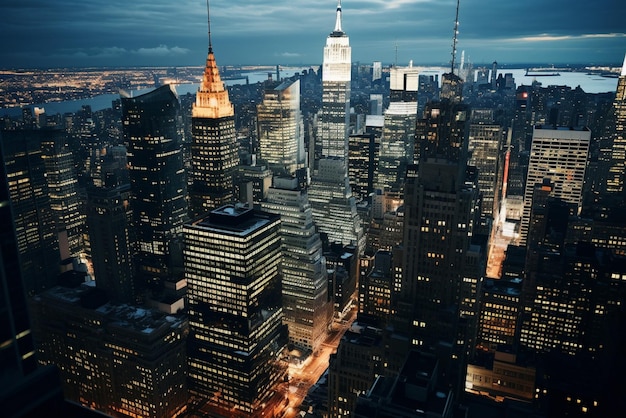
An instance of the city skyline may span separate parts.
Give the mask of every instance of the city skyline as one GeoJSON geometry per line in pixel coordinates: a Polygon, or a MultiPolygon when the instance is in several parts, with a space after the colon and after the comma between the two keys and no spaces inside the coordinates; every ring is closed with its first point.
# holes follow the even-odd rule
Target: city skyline
{"type": "MultiPolygon", "coordinates": [[[[206,19],[197,18],[207,13],[204,1],[163,2],[75,2],[66,0],[52,4],[35,1],[10,3],[0,6],[4,20],[0,28],[0,36],[11,41],[0,46],[0,61],[3,68],[29,68],[126,66],[178,66],[201,65],[206,54],[207,34],[206,19]]],[[[460,3],[459,22],[458,62],[461,51],[465,51],[465,59],[474,63],[500,62],[505,63],[538,62],[550,64],[577,63],[611,64],[621,62],[626,41],[626,29],[620,19],[626,10],[626,5],[614,0],[598,0],[591,9],[587,4],[573,4],[564,0],[554,0],[547,10],[544,2],[534,0],[521,3],[499,3],[492,0],[476,0],[460,3]]],[[[214,45],[221,65],[254,64],[318,64],[323,60],[319,45],[332,29],[336,0],[312,3],[275,1],[271,3],[214,0],[211,5],[211,21],[214,45]]],[[[369,62],[376,60],[403,65],[412,60],[421,64],[447,64],[450,60],[456,1],[410,0],[343,1],[344,30],[350,34],[354,61],[369,62]]]]}

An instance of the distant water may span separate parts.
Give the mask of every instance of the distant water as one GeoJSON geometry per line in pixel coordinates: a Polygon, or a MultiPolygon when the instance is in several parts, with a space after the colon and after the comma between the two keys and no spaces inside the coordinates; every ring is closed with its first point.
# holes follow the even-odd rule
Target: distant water
{"type": "MultiPolygon", "coordinates": [[[[499,69],[498,74],[512,73],[515,80],[516,86],[525,85],[530,85],[535,81],[542,83],[543,88],[550,85],[567,86],[574,88],[580,86],[586,93],[595,93],[616,92],[617,78],[610,78],[593,75],[582,72],[560,72],[560,76],[548,76],[534,77],[525,75],[526,69],[499,69]]],[[[114,100],[119,99],[119,94],[104,94],[91,98],[33,105],[29,107],[43,107],[48,115],[79,111],[83,105],[90,105],[93,111],[100,110],[111,107],[114,100]]],[[[243,73],[248,77],[248,81],[251,85],[268,79],[269,72],[275,78],[275,71],[262,70],[243,73]]],[[[295,74],[311,68],[317,69],[317,67],[281,67],[281,77],[290,77],[295,74]]],[[[177,93],[182,96],[188,93],[194,94],[198,88],[199,84],[181,84],[176,86],[177,93]]],[[[0,116],[8,115],[13,116],[18,116],[22,113],[20,108],[0,109],[0,116]]],[[[440,67],[430,70],[426,70],[423,74],[438,74],[440,79],[445,70],[440,67]]],[[[227,80],[226,85],[242,84],[246,82],[244,78],[235,80],[227,80]]],[[[133,95],[142,94],[152,89],[134,90],[133,95]]]]}

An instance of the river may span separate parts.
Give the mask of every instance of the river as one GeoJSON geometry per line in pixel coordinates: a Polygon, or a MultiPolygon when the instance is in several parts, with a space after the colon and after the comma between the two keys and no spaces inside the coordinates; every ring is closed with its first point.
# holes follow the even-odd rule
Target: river
{"type": "MultiPolygon", "coordinates": [[[[512,73],[517,86],[524,85],[529,85],[535,80],[541,82],[544,88],[550,85],[568,86],[572,88],[579,86],[587,93],[595,93],[616,92],[617,78],[602,77],[598,75],[591,75],[584,72],[560,72],[560,76],[548,76],[534,77],[525,75],[526,69],[499,69],[498,74],[512,73]]],[[[43,107],[47,114],[52,114],[74,112],[78,110],[84,105],[88,105],[95,111],[111,107],[113,101],[119,98],[119,94],[105,94],[86,99],[74,100],[33,105],[33,107],[43,107]]],[[[244,76],[248,76],[248,82],[252,84],[266,80],[268,76],[268,70],[243,73],[244,76]]],[[[196,92],[199,84],[180,84],[175,87],[179,95],[196,92]]],[[[281,72],[282,76],[288,77],[303,70],[307,70],[312,67],[282,67],[281,72]]],[[[0,109],[0,116],[20,116],[21,108],[0,109]]],[[[423,74],[442,74],[445,70],[440,67],[429,70],[425,70],[423,74]]],[[[225,81],[227,85],[241,84],[245,83],[245,79],[225,81]]],[[[146,89],[132,92],[136,95],[144,93],[151,89],[146,89]]]]}

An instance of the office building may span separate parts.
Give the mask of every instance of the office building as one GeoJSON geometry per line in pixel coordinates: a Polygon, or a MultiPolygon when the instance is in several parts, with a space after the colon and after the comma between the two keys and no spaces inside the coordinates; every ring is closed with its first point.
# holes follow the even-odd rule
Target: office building
{"type": "Polygon", "coordinates": [[[375,188],[383,190],[402,190],[407,165],[413,163],[413,158],[415,134],[415,125],[417,117],[417,101],[391,102],[384,114],[384,122],[380,145],[378,168],[375,188]]]}
{"type": "Polygon", "coordinates": [[[521,278],[510,279],[504,278],[499,280],[489,279],[484,282],[481,289],[477,344],[488,349],[495,349],[499,345],[513,346],[516,342],[520,324],[522,307],[521,288],[521,278]]]}
{"type": "Polygon", "coordinates": [[[135,243],[135,265],[142,290],[146,288],[152,290],[152,297],[157,297],[165,281],[170,281],[182,276],[182,226],[187,218],[186,181],[183,163],[183,145],[180,119],[180,106],[177,95],[171,85],[166,85],[138,97],[122,97],[123,131],[127,149],[133,217],[132,225],[135,243]]]}
{"type": "Polygon", "coordinates": [[[410,351],[407,355],[404,363],[397,376],[378,376],[372,386],[362,393],[357,400],[354,416],[358,418],[375,417],[393,417],[406,418],[418,416],[425,416],[435,418],[450,418],[455,416],[454,392],[449,389],[440,375],[444,367],[436,357],[428,353],[417,351],[410,351]]]}
{"type": "Polygon", "coordinates": [[[323,157],[338,157],[347,162],[348,156],[348,145],[350,106],[351,76],[351,48],[349,44],[349,38],[342,28],[342,12],[341,1],[339,0],[336,13],[336,21],[334,30],[328,35],[324,51],[322,70],[322,106],[319,117],[315,154],[316,161],[323,157]]]}
{"type": "Polygon", "coordinates": [[[491,123],[482,123],[472,121],[469,128],[468,149],[468,164],[475,166],[478,170],[478,185],[481,195],[481,216],[485,218],[493,218],[495,211],[499,210],[497,188],[499,175],[501,168],[499,162],[500,149],[502,145],[503,136],[501,126],[491,123]]]}
{"type": "MultiPolygon", "coordinates": [[[[280,216],[243,207],[226,205],[185,224],[185,276],[188,282],[189,323],[188,354],[189,391],[192,395],[205,401],[211,413],[239,417],[261,417],[274,407],[275,385],[283,380],[285,370],[278,359],[287,343],[287,332],[282,323],[281,279],[279,269],[281,256],[280,216]]],[[[285,401],[281,394],[280,401],[285,401]]]]}
{"type": "Polygon", "coordinates": [[[591,137],[591,132],[586,128],[575,129],[565,128],[554,128],[539,126],[534,126],[529,163],[525,186],[524,203],[521,223],[519,243],[524,246],[527,241],[534,189],[537,184],[542,184],[545,178],[554,184],[552,195],[566,202],[576,204],[578,215],[582,209],[582,195],[591,137]]]}
{"type": "Polygon", "coordinates": [[[59,269],[60,257],[57,230],[51,205],[46,175],[46,168],[42,145],[47,139],[60,135],[58,130],[38,130],[4,131],[0,132],[2,158],[6,171],[6,175],[17,241],[18,254],[24,288],[28,296],[55,286],[59,269]]]}
{"type": "Polygon", "coordinates": [[[361,134],[351,134],[349,137],[349,147],[348,176],[352,192],[356,200],[360,202],[366,200],[373,191],[373,183],[376,163],[375,158],[375,154],[377,146],[375,142],[375,137],[373,133],[365,133],[361,134]]]}
{"type": "Polygon", "coordinates": [[[187,330],[187,321],[179,317],[168,316],[153,310],[109,303],[100,291],[84,284],[75,286],[68,283],[67,286],[57,286],[34,297],[31,303],[33,314],[33,333],[38,348],[40,365],[56,365],[59,369],[65,397],[74,402],[105,413],[111,416],[174,417],[179,416],[186,411],[188,399],[185,370],[185,337],[187,330]]]}
{"type": "Polygon", "coordinates": [[[210,40],[209,49],[202,81],[196,95],[192,110],[191,178],[189,191],[190,211],[192,218],[202,215],[211,210],[234,201],[233,190],[233,176],[239,162],[234,119],[234,107],[231,103],[225,86],[221,79],[210,40]]]}
{"type": "Polygon", "coordinates": [[[87,212],[87,223],[91,243],[92,261],[97,287],[105,292],[113,303],[135,303],[137,297],[133,253],[132,226],[131,194],[129,185],[122,185],[112,188],[93,188],[88,191],[87,212]]]}
{"type": "Polygon", "coordinates": [[[266,88],[263,94],[263,101],[257,107],[257,118],[259,150],[260,159],[277,175],[295,175],[297,169],[304,168],[305,160],[304,137],[304,126],[300,106],[300,80],[287,80],[272,88],[266,88]]]}
{"type": "Polygon", "coordinates": [[[427,103],[424,111],[417,121],[416,128],[414,160],[419,161],[424,157],[437,158],[443,158],[453,161],[464,161],[467,155],[468,123],[470,112],[468,105],[453,102],[449,100],[441,101],[427,103]]]}
{"type": "Polygon", "coordinates": [[[317,173],[312,179],[308,190],[309,200],[312,208],[314,220],[320,232],[326,234],[330,242],[339,242],[343,244],[352,244],[364,249],[364,235],[360,217],[357,212],[355,199],[351,192],[345,161],[339,158],[327,158],[319,161],[319,167],[317,173]]]}
{"type": "Polygon", "coordinates": [[[78,179],[74,164],[74,159],[71,151],[66,145],[66,135],[61,131],[50,131],[48,136],[42,140],[42,151],[45,164],[50,202],[58,232],[58,237],[61,259],[84,256],[85,249],[83,239],[86,231],[85,216],[81,206],[81,199],[78,192],[78,179]]]}
{"type": "Polygon", "coordinates": [[[64,400],[58,369],[53,366],[38,366],[37,357],[25,291],[23,286],[17,242],[9,196],[7,173],[3,163],[0,167],[0,380],[0,408],[4,417],[34,417],[47,416],[70,417],[96,417],[100,415],[64,400]]]}
{"type": "Polygon", "coordinates": [[[412,102],[417,103],[418,99],[417,98],[419,85],[420,69],[413,66],[412,60],[407,67],[392,66],[389,71],[390,83],[390,102],[412,102]]]}
{"type": "Polygon", "coordinates": [[[325,338],[332,319],[333,305],[328,296],[328,282],[325,257],[322,252],[322,242],[316,230],[306,191],[299,188],[296,179],[275,177],[273,187],[269,189],[267,200],[261,203],[262,210],[281,215],[282,258],[280,268],[282,279],[283,311],[283,323],[288,326],[290,343],[308,352],[317,352],[325,338]]]}
{"type": "Polygon", "coordinates": [[[355,321],[350,329],[345,332],[336,353],[332,354],[329,360],[328,387],[328,400],[329,416],[336,417],[352,416],[359,395],[366,392],[370,388],[376,377],[384,372],[384,347],[381,335],[382,329],[371,326],[364,322],[355,321]]]}

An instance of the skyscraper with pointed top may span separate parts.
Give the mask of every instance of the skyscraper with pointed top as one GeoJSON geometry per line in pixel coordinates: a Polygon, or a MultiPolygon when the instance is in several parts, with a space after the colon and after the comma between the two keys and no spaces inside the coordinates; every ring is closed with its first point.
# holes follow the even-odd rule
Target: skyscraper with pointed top
{"type": "Polygon", "coordinates": [[[609,194],[624,195],[626,188],[626,92],[626,55],[624,61],[618,82],[613,107],[615,114],[615,131],[613,136],[611,158],[611,165],[609,170],[606,189],[609,194]]]}
{"type": "Polygon", "coordinates": [[[196,94],[196,100],[192,108],[191,183],[189,192],[191,217],[196,217],[233,200],[233,177],[238,161],[234,116],[234,108],[229,99],[228,91],[221,79],[213,51],[211,39],[210,22],[209,18],[209,43],[208,54],[202,82],[196,94]]]}
{"type": "Polygon", "coordinates": [[[342,28],[342,13],[341,0],[338,0],[335,28],[327,38],[324,50],[322,73],[322,86],[323,90],[322,107],[319,119],[318,133],[316,147],[316,162],[321,157],[340,157],[347,161],[348,151],[348,140],[351,82],[351,48],[349,44],[349,38],[342,28]]]}

